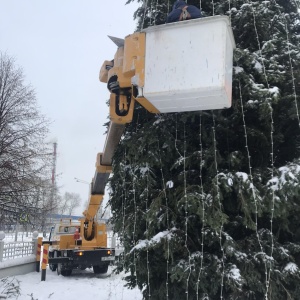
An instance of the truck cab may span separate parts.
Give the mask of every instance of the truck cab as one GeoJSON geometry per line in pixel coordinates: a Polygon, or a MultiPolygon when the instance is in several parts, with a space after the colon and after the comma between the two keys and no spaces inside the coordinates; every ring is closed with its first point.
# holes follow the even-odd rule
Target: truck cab
{"type": "MultiPolygon", "coordinates": [[[[71,275],[72,271],[76,269],[82,270],[93,267],[94,273],[99,274],[106,273],[111,262],[115,260],[115,251],[114,249],[101,246],[94,243],[88,244],[89,242],[86,243],[84,238],[81,233],[82,231],[83,221],[75,221],[71,219],[63,219],[59,223],[54,225],[51,229],[48,243],[50,244],[49,249],[49,266],[50,270],[55,271],[60,275],[67,276],[71,275]]],[[[102,232],[98,232],[100,236],[102,232]]]]}

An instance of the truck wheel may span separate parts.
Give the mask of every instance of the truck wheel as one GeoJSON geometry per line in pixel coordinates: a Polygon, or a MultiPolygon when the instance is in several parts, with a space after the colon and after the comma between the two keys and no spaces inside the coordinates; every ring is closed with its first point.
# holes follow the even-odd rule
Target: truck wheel
{"type": "Polygon", "coordinates": [[[60,263],[58,264],[57,265],[57,275],[61,275],[62,268],[62,264],[60,263]]]}
{"type": "Polygon", "coordinates": [[[50,270],[54,272],[55,270],[56,272],[57,266],[56,264],[55,264],[49,264],[49,266],[50,270]]]}
{"type": "MultiPolygon", "coordinates": [[[[57,269],[57,264],[49,264],[49,267],[51,271],[56,271],[57,269]]],[[[55,252],[50,252],[49,255],[49,257],[57,258],[57,251],[53,251],[55,252]]]]}
{"type": "Polygon", "coordinates": [[[62,276],[70,276],[72,273],[72,269],[68,269],[66,270],[62,270],[61,273],[62,276]]]}
{"type": "Polygon", "coordinates": [[[108,265],[102,266],[95,265],[94,267],[93,265],[93,270],[95,274],[102,274],[107,273],[108,269],[108,265]]]}
{"type": "Polygon", "coordinates": [[[59,275],[66,276],[70,276],[72,273],[72,269],[62,269],[62,264],[58,264],[57,267],[57,274],[59,275]]]}

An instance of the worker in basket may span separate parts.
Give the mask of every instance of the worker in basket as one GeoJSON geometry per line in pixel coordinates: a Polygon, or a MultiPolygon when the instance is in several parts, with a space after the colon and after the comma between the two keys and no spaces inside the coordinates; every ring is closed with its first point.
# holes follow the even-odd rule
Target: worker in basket
{"type": "Polygon", "coordinates": [[[167,23],[171,23],[186,20],[200,18],[202,17],[200,9],[199,10],[196,6],[190,5],[189,5],[184,1],[177,0],[174,4],[172,10],[167,17],[167,23]]]}

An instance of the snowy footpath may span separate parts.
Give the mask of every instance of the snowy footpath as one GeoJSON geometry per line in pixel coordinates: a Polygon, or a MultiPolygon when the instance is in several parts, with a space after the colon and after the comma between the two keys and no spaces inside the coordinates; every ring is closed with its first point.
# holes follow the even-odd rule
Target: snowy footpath
{"type": "Polygon", "coordinates": [[[47,268],[46,281],[41,281],[41,273],[34,272],[24,275],[0,279],[0,299],[33,300],[70,300],[79,299],[124,300],[142,300],[142,294],[137,288],[132,290],[124,287],[125,281],[122,280],[123,274],[113,274],[111,268],[108,273],[103,275],[95,275],[91,269],[87,269],[79,272],[74,271],[70,277],[59,276],[54,272],[48,269],[47,268]]]}

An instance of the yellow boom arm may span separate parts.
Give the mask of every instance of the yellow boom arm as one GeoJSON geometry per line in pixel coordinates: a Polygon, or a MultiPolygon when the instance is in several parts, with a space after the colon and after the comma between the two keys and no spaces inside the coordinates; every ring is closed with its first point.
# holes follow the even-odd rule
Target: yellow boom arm
{"type": "Polygon", "coordinates": [[[144,30],[127,36],[123,39],[109,37],[118,47],[113,60],[104,62],[100,70],[99,81],[107,83],[111,92],[110,97],[110,123],[103,152],[97,155],[96,170],[91,186],[91,193],[87,210],[84,212],[86,228],[85,232],[90,239],[93,235],[94,219],[102,202],[107,181],[111,172],[112,160],[113,155],[123,133],[126,124],[132,122],[135,101],[139,102],[147,110],[152,113],[166,113],[218,109],[222,109],[231,106],[232,79],[232,62],[235,45],[229,18],[225,16],[210,17],[150,27],[144,30]]]}

